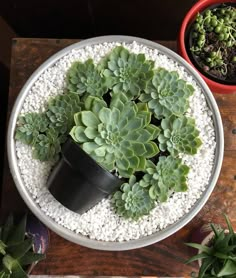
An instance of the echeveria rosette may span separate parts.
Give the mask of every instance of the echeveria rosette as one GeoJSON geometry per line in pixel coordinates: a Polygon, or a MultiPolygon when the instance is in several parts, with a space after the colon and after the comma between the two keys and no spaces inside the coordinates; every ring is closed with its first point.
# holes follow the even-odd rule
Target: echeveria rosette
{"type": "Polygon", "coordinates": [[[195,125],[195,120],[191,118],[184,116],[180,117],[176,117],[173,115],[169,117],[162,120],[161,123],[162,133],[158,136],[159,146],[160,150],[164,152],[164,151],[168,150],[172,156],[176,156],[181,153],[192,155],[196,154],[198,149],[202,143],[199,137],[199,132],[195,125]]]}
{"type": "Polygon", "coordinates": [[[135,97],[139,96],[140,92],[146,88],[147,83],[153,76],[154,62],[146,59],[144,54],[138,54],[130,53],[125,47],[119,46],[114,48],[108,57],[105,58],[105,62],[103,62],[103,74],[107,79],[109,84],[111,84],[110,87],[113,91],[115,93],[125,92],[128,97],[135,97]]]}
{"type": "Polygon", "coordinates": [[[156,118],[160,119],[172,115],[180,116],[184,114],[187,110],[189,106],[189,97],[194,93],[194,88],[184,80],[180,79],[178,73],[174,71],[171,72],[161,68],[155,71],[153,79],[149,82],[147,87],[144,93],[140,95],[140,100],[148,103],[149,108],[155,113],[156,118]]]}
{"type": "Polygon", "coordinates": [[[96,97],[90,96],[85,100],[85,110],[75,114],[75,124],[70,133],[73,139],[80,144],[82,148],[107,170],[118,170],[120,176],[128,178],[136,171],[142,171],[145,169],[146,159],[154,156],[160,151],[153,140],[156,139],[160,131],[159,127],[150,124],[151,118],[151,113],[148,109],[147,104],[137,103],[129,101],[125,94],[115,94],[111,100],[109,109],[106,103],[102,100],[96,97]]]}
{"type": "Polygon", "coordinates": [[[146,174],[145,174],[140,182],[140,186],[148,189],[150,197],[154,200],[157,200],[161,202],[165,202],[168,198],[172,192],[183,192],[187,190],[187,176],[189,172],[189,167],[183,164],[182,163],[181,159],[170,156],[166,157],[161,155],[158,162],[156,166],[151,160],[147,161],[146,170],[145,169],[146,174]]]}
{"type": "Polygon", "coordinates": [[[117,191],[113,196],[112,201],[115,207],[116,212],[121,216],[125,218],[130,218],[134,220],[138,220],[141,216],[149,214],[149,213],[154,207],[154,200],[150,198],[149,194],[148,189],[144,188],[140,186],[139,182],[136,182],[136,178],[132,175],[130,179],[129,178],[129,183],[125,183],[121,186],[120,191],[117,191]]]}
{"type": "Polygon", "coordinates": [[[78,112],[81,108],[81,104],[79,96],[77,94],[67,93],[69,94],[60,95],[53,98],[49,101],[46,109],[45,113],[29,113],[23,116],[20,116],[18,122],[15,136],[16,140],[18,140],[24,143],[32,146],[33,152],[33,157],[42,161],[47,161],[56,159],[61,149],[60,145],[66,141],[69,131],[73,127],[74,123],[74,113],[78,112]]]}
{"type": "Polygon", "coordinates": [[[42,113],[29,113],[19,117],[17,124],[16,132],[15,135],[15,139],[20,141],[25,144],[29,145],[33,145],[35,142],[35,138],[41,133],[46,131],[49,123],[47,117],[42,113]]]}
{"type": "Polygon", "coordinates": [[[39,134],[36,139],[33,148],[33,157],[41,161],[52,161],[57,159],[59,154],[61,151],[61,143],[65,141],[64,136],[60,136],[58,132],[55,129],[51,128],[47,130],[45,134],[39,134]]]}
{"type": "Polygon", "coordinates": [[[55,129],[61,134],[68,134],[74,124],[74,114],[80,111],[82,106],[82,103],[80,102],[80,98],[78,94],[72,93],[68,93],[66,94],[57,96],[51,99],[48,103],[46,114],[48,118],[50,123],[49,126],[55,129]]]}
{"type": "Polygon", "coordinates": [[[86,93],[90,95],[92,95],[100,97],[107,93],[108,89],[106,82],[106,78],[103,76],[101,76],[101,74],[97,67],[94,64],[92,59],[88,59],[87,61],[83,63],[79,62],[74,62],[69,70],[68,69],[67,76],[67,89],[72,93],[77,93],[82,96],[86,93]]]}

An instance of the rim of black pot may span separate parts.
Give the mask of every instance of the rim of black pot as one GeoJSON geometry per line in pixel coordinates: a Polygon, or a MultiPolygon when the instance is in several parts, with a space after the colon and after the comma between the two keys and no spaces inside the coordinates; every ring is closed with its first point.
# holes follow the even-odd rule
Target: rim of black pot
{"type": "MultiPolygon", "coordinates": [[[[228,80],[226,80],[222,78],[216,77],[216,76],[205,71],[203,69],[200,65],[195,56],[191,51],[190,49],[192,46],[192,36],[191,32],[193,24],[195,20],[195,17],[192,22],[188,24],[185,34],[185,40],[186,50],[188,54],[189,57],[193,63],[196,68],[204,75],[210,79],[219,83],[227,85],[235,85],[236,83],[236,79],[228,80]]],[[[211,10],[218,7],[223,6],[231,6],[236,7],[236,3],[230,2],[221,2],[223,3],[215,4],[211,5],[199,13],[201,14],[208,10],[211,10]]]]}
{"type": "MultiPolygon", "coordinates": [[[[104,168],[99,164],[88,154],[80,147],[80,145],[71,138],[68,138],[66,142],[64,144],[62,148],[62,155],[63,157],[73,170],[80,169],[81,172],[81,166],[86,171],[92,174],[88,177],[92,180],[96,178],[96,173],[105,177],[111,180],[111,184],[105,183],[97,187],[101,190],[105,192],[110,194],[111,190],[114,188],[116,188],[121,185],[125,181],[121,178],[120,178],[114,174],[104,168]],[[73,152],[80,156],[86,163],[76,163],[78,157],[70,155],[72,150],[73,150],[73,152]]],[[[95,183],[95,180],[91,182],[95,183]]]]}

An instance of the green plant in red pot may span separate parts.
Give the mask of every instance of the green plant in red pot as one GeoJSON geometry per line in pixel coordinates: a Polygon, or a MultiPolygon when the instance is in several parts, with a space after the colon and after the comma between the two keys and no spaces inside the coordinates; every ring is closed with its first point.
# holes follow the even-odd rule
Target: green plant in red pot
{"type": "Polygon", "coordinates": [[[236,92],[236,8],[235,1],[203,0],[195,4],[186,16],[182,24],[179,36],[178,44],[180,54],[191,64],[197,69],[213,92],[220,93],[231,93],[236,92]]]}
{"type": "Polygon", "coordinates": [[[190,263],[194,261],[198,261],[200,269],[198,274],[194,273],[192,277],[205,278],[223,277],[226,278],[236,278],[236,235],[229,219],[225,214],[225,218],[227,225],[227,229],[222,228],[221,226],[212,224],[209,226],[208,224],[208,231],[206,234],[206,229],[203,229],[196,239],[197,242],[199,240],[199,236],[204,235],[204,237],[199,241],[202,243],[187,243],[187,245],[194,248],[198,250],[198,254],[189,259],[186,263],[190,263]]]}

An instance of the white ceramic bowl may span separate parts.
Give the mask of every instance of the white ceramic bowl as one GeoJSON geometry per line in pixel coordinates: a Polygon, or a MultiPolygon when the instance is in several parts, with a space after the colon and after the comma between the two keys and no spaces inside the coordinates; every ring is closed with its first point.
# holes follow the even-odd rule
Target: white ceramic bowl
{"type": "Polygon", "coordinates": [[[45,62],[33,73],[24,86],[18,96],[11,114],[8,129],[8,136],[7,140],[8,148],[8,156],[10,168],[15,183],[20,194],[32,212],[46,225],[57,234],[75,243],[95,249],[108,250],[128,250],[146,246],[162,240],[175,233],[190,221],[200,210],[205,204],[214,188],[218,178],[222,164],[224,147],[224,141],[222,121],[215,99],[204,81],[200,76],[187,62],[174,52],[165,47],[153,42],[135,37],[123,36],[104,36],[85,40],[65,48],[52,56],[45,62]],[[183,66],[188,74],[192,76],[204,94],[208,105],[213,114],[212,118],[214,123],[216,139],[216,149],[213,169],[207,188],[200,198],[194,205],[187,214],[186,214],[176,222],[168,227],[149,236],[135,240],[131,240],[126,242],[106,242],[90,239],[82,235],[73,232],[65,228],[57,223],[52,219],[44,214],[44,213],[36,203],[30,193],[26,188],[24,184],[17,164],[17,160],[14,136],[17,119],[25,99],[30,88],[43,72],[61,58],[73,49],[79,49],[88,46],[105,42],[123,42],[130,43],[135,41],[152,49],[157,49],[162,54],[177,62],[181,66],[183,66]]]}

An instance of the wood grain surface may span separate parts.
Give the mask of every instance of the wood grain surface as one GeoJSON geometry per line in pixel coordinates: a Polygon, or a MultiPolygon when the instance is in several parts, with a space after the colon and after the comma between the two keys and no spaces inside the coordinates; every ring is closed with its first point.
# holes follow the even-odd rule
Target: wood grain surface
{"type": "MultiPolygon", "coordinates": [[[[152,276],[189,277],[192,271],[197,270],[197,264],[185,265],[184,261],[191,256],[191,250],[183,244],[189,242],[193,231],[202,224],[210,222],[224,223],[221,213],[224,212],[228,213],[235,226],[236,218],[235,214],[236,208],[236,140],[236,95],[226,95],[220,94],[214,95],[219,106],[223,121],[225,134],[225,150],[223,166],[219,180],[208,202],[200,212],[191,222],[178,232],[159,243],[154,244],[147,247],[129,251],[112,252],[92,250],[72,243],[51,232],[51,243],[47,253],[47,259],[39,263],[34,270],[32,274],[57,275],[87,275],[110,276],[152,276]]],[[[10,112],[17,95],[27,79],[36,68],[50,56],[59,50],[79,40],[34,39],[14,39],[12,45],[11,74],[8,111],[10,112]]],[[[7,160],[5,158],[4,178],[2,194],[1,215],[6,214],[10,211],[21,212],[26,208],[15,187],[8,168],[7,160]]],[[[176,51],[176,46],[175,42],[166,42],[162,41],[160,43],[176,51]]]]}

